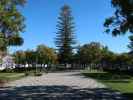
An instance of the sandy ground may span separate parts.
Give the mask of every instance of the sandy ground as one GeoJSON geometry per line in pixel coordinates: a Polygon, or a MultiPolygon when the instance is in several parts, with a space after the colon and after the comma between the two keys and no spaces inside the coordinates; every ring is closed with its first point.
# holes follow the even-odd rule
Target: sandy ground
{"type": "Polygon", "coordinates": [[[124,99],[120,93],[115,91],[110,90],[103,85],[104,84],[99,83],[95,80],[90,78],[85,78],[85,77],[81,75],[79,71],[75,72],[69,72],[51,73],[45,74],[41,76],[37,77],[31,76],[23,78],[19,80],[13,81],[7,84],[6,84],[5,88],[0,88],[0,100],[124,100],[124,99]]]}

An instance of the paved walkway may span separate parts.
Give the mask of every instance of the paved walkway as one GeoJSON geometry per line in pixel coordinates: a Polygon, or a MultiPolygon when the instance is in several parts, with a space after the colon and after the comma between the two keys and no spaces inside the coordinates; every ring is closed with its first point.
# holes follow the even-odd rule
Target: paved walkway
{"type": "Polygon", "coordinates": [[[28,77],[18,80],[8,83],[5,88],[1,88],[0,91],[0,100],[124,100],[119,92],[115,92],[108,89],[102,84],[92,79],[88,78],[86,78],[79,73],[81,72],[64,72],[60,73],[49,73],[39,77],[28,77]]]}

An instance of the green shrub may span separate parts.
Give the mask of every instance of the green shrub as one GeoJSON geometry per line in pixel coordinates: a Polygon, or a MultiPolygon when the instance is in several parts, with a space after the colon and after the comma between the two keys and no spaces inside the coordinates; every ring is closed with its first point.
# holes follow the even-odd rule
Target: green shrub
{"type": "Polygon", "coordinates": [[[25,72],[25,76],[29,76],[29,73],[27,72],[25,72]]]}
{"type": "Polygon", "coordinates": [[[35,71],[34,76],[42,76],[42,73],[36,72],[35,71]]]}

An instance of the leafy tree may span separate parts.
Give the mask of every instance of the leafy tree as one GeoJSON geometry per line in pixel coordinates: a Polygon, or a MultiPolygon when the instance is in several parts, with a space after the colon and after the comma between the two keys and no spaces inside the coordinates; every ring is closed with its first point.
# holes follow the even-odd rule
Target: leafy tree
{"type": "Polygon", "coordinates": [[[107,69],[112,69],[110,70],[115,69],[121,70],[119,69],[123,68],[127,69],[127,65],[128,66],[132,64],[132,60],[130,56],[126,53],[117,54],[112,52],[106,48],[103,49],[103,50],[101,62],[102,63],[102,67],[106,68],[107,69]]]}
{"type": "Polygon", "coordinates": [[[1,32],[0,35],[0,49],[1,51],[5,51],[6,50],[5,46],[6,44],[7,46],[6,41],[3,34],[1,32]]]}
{"type": "Polygon", "coordinates": [[[102,50],[102,54],[101,61],[102,67],[107,68],[108,69],[113,67],[117,61],[116,62],[116,58],[117,54],[114,53],[107,48],[109,47],[104,47],[102,50]]]}
{"type": "Polygon", "coordinates": [[[13,36],[9,37],[8,38],[7,45],[10,46],[21,46],[22,45],[24,41],[22,37],[21,38],[19,34],[14,34],[13,36]]]}
{"type": "Polygon", "coordinates": [[[32,50],[20,51],[16,51],[13,55],[16,63],[19,64],[27,64],[25,63],[32,64],[36,64],[34,63],[43,64],[52,64],[57,63],[57,56],[54,50],[54,49],[48,47],[44,45],[38,45],[36,49],[37,50],[32,50]]]}
{"type": "Polygon", "coordinates": [[[97,42],[91,42],[91,43],[83,45],[84,46],[81,46],[78,52],[80,59],[80,63],[85,64],[96,63],[100,63],[100,62],[102,55],[102,50],[103,46],[101,46],[101,44],[97,42]]]}
{"type": "Polygon", "coordinates": [[[1,46],[5,51],[8,45],[9,47],[8,43],[11,44],[7,41],[9,41],[13,35],[13,40],[14,38],[14,34],[16,37],[16,34],[20,34],[18,33],[23,32],[25,26],[24,23],[24,18],[23,16],[18,9],[19,6],[23,6],[25,4],[26,0],[0,0],[0,34],[2,34],[2,39],[0,41],[1,46]]]}
{"type": "Polygon", "coordinates": [[[17,51],[13,54],[16,65],[17,64],[25,64],[26,60],[25,52],[23,51],[17,51]]]}
{"type": "Polygon", "coordinates": [[[120,67],[127,66],[125,65],[129,65],[130,61],[130,56],[129,58],[128,54],[124,53],[123,54],[117,55],[117,59],[116,60],[120,67]]]}
{"type": "Polygon", "coordinates": [[[23,17],[18,9],[18,6],[23,6],[25,2],[25,0],[0,0],[0,16],[1,14],[0,19],[0,33],[2,33],[6,36],[11,35],[15,33],[22,32],[25,26],[23,22],[24,22],[24,17],[23,17]]]}
{"type": "Polygon", "coordinates": [[[106,19],[104,25],[107,29],[106,32],[110,32],[111,30],[112,34],[112,35],[116,36],[119,35],[124,34],[128,31],[131,31],[129,32],[133,33],[133,0],[111,0],[111,2],[114,8],[115,8],[115,12],[114,15],[106,19]]]}
{"type": "Polygon", "coordinates": [[[131,35],[130,37],[129,35],[130,44],[128,46],[132,53],[133,51],[133,35],[131,35]]]}
{"type": "Polygon", "coordinates": [[[37,60],[38,58],[37,62],[40,64],[52,64],[57,62],[57,57],[55,52],[54,49],[48,47],[44,45],[38,45],[36,50],[37,56],[37,60]]]}
{"type": "Polygon", "coordinates": [[[70,7],[68,5],[64,5],[61,9],[61,11],[60,15],[58,19],[59,19],[57,27],[58,30],[56,34],[57,34],[57,38],[56,36],[55,41],[56,46],[58,49],[58,59],[60,63],[71,63],[71,59],[73,54],[73,48],[75,47],[73,47],[75,43],[74,28],[73,16],[72,18],[70,7]]]}
{"type": "Polygon", "coordinates": [[[26,50],[25,53],[25,63],[32,64],[36,63],[36,52],[32,50],[26,50]]]}
{"type": "MultiPolygon", "coordinates": [[[[106,31],[107,33],[111,32],[113,36],[121,35],[126,33],[127,32],[133,33],[133,0],[111,0],[111,3],[112,5],[115,9],[115,11],[113,15],[105,20],[104,26],[106,27],[106,31]]],[[[131,36],[133,35],[129,36],[130,44],[128,46],[133,54],[133,36],[131,36]]]]}
{"type": "Polygon", "coordinates": [[[0,61],[1,59],[6,53],[5,51],[6,51],[5,45],[6,47],[6,44],[7,46],[6,41],[3,34],[1,32],[0,35],[0,61]]]}

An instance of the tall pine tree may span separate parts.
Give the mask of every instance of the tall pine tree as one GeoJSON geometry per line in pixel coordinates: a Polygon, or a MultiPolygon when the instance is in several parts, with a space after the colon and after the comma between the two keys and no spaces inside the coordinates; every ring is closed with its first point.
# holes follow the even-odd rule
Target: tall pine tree
{"type": "Polygon", "coordinates": [[[65,63],[63,64],[70,63],[71,63],[72,56],[73,54],[74,44],[76,43],[75,41],[74,26],[73,18],[71,14],[71,10],[69,6],[68,5],[64,5],[61,9],[61,12],[59,17],[58,18],[59,20],[57,26],[57,30],[58,30],[56,34],[57,35],[55,39],[55,43],[58,50],[58,59],[59,63],[65,63]]]}

